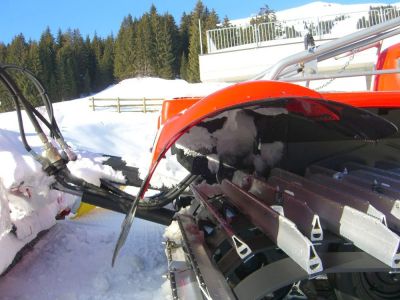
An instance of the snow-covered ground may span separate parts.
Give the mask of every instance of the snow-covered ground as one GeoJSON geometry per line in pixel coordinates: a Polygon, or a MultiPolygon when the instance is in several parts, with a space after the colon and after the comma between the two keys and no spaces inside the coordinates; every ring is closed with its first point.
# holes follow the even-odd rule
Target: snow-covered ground
{"type": "MultiPolygon", "coordinates": [[[[332,2],[318,1],[314,1],[307,4],[301,6],[295,7],[289,9],[278,11],[275,13],[278,20],[283,21],[290,20],[294,20],[304,18],[311,18],[323,16],[342,14],[368,11],[370,7],[378,7],[390,5],[395,6],[400,6],[400,2],[374,2],[355,4],[341,4],[332,2]]],[[[230,20],[231,25],[247,25],[254,16],[240,19],[230,20]]],[[[269,7],[272,9],[274,7],[269,7]]]]}
{"type": "MultiPolygon", "coordinates": [[[[19,134],[16,112],[0,114],[0,183],[0,274],[7,267],[19,249],[36,237],[37,233],[44,229],[51,229],[18,264],[0,279],[0,299],[159,299],[164,297],[160,287],[164,281],[161,277],[167,266],[161,242],[164,227],[141,220],[136,220],[131,234],[116,263],[115,267],[111,269],[111,258],[124,215],[98,209],[83,217],[54,222],[55,215],[66,207],[76,206],[79,198],[49,189],[52,179],[45,175],[40,166],[24,149],[19,134]],[[13,224],[16,228],[16,234],[11,232],[13,224]]],[[[54,104],[55,117],[65,138],[79,156],[79,160],[68,164],[69,169],[76,175],[96,184],[100,176],[122,181],[122,175],[101,164],[103,153],[122,157],[132,166],[139,167],[142,174],[146,173],[151,157],[150,149],[156,134],[158,113],[120,113],[109,111],[91,111],[90,102],[87,98],[54,104]]],[[[155,78],[128,79],[102,92],[101,97],[162,97],[206,95],[227,85],[225,84],[198,84],[192,85],[180,80],[169,81],[155,78]]],[[[166,159],[160,166],[158,176],[153,177],[167,185],[175,182],[186,174],[173,159],[166,159]]],[[[36,152],[41,153],[40,142],[28,120],[24,118],[28,142],[36,152]]]]}
{"type": "Polygon", "coordinates": [[[134,228],[113,269],[111,265],[111,257],[122,220],[123,215],[101,209],[97,209],[89,214],[74,220],[59,221],[10,272],[0,278],[0,298],[5,300],[26,299],[82,300],[93,299],[165,299],[165,293],[161,288],[165,280],[161,276],[166,273],[166,261],[162,243],[163,226],[137,219],[133,224],[134,228]]]}
{"type": "MultiPolygon", "coordinates": [[[[55,221],[55,216],[64,209],[79,204],[79,198],[49,189],[53,179],[45,175],[40,166],[26,151],[22,145],[15,112],[0,114],[0,274],[10,264],[18,250],[35,238],[38,232],[50,228],[49,232],[31,249],[13,269],[0,278],[0,299],[157,299],[168,297],[168,286],[160,276],[166,272],[166,263],[161,242],[165,227],[136,219],[132,231],[117,260],[115,267],[111,269],[111,258],[124,215],[100,209],[96,209],[84,217],[55,221]]],[[[156,132],[158,113],[120,113],[105,111],[92,111],[87,98],[54,104],[56,119],[65,138],[79,156],[79,161],[69,163],[68,167],[76,175],[96,184],[100,176],[122,181],[122,175],[101,164],[103,153],[123,157],[129,165],[138,167],[144,176],[150,163],[150,151],[156,132]]],[[[206,95],[225,86],[225,83],[191,84],[181,80],[170,81],[152,78],[126,80],[100,93],[98,97],[130,97],[165,98],[206,95]]],[[[160,165],[153,179],[169,185],[185,175],[173,159],[166,158],[160,165]]],[[[28,141],[35,151],[41,153],[41,144],[25,116],[25,129],[28,141]]],[[[319,7],[330,9],[319,14],[335,14],[334,8],[341,12],[359,10],[359,7],[346,10],[338,4],[318,3],[319,7]]],[[[309,16],[299,11],[288,10],[277,14],[279,18],[293,19],[297,16],[309,16]]],[[[302,10],[309,12],[318,10],[306,5],[302,10]]],[[[366,3],[365,10],[371,5],[366,3]]]]}

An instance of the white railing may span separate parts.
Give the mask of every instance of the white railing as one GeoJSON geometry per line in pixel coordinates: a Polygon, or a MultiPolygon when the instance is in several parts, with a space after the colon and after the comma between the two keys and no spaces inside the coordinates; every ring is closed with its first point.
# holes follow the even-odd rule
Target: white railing
{"type": "Polygon", "coordinates": [[[334,39],[344,35],[349,34],[361,29],[366,28],[396,18],[400,16],[400,10],[394,7],[358,12],[321,16],[314,18],[307,18],[263,23],[254,25],[238,26],[233,26],[209,30],[206,32],[207,38],[208,53],[220,52],[265,46],[278,43],[288,43],[281,40],[293,39],[297,38],[302,41],[306,33],[311,32],[315,40],[330,39],[334,39]]]}
{"type": "Polygon", "coordinates": [[[89,105],[93,111],[98,110],[108,110],[111,108],[120,113],[123,112],[149,112],[158,111],[161,109],[164,99],[160,98],[118,98],[101,98],[89,97],[90,104],[89,105]]]}

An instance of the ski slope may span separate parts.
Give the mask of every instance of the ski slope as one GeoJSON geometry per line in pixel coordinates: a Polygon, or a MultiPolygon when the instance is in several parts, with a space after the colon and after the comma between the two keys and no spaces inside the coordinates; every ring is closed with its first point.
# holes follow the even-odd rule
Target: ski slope
{"type": "MultiPolygon", "coordinates": [[[[395,6],[399,6],[400,2],[369,2],[365,3],[345,4],[336,3],[332,2],[318,1],[313,1],[307,4],[275,12],[276,18],[281,21],[293,20],[307,18],[313,18],[321,16],[335,15],[339,14],[359,12],[364,11],[368,11],[370,7],[378,7],[390,5],[395,6]]],[[[233,25],[246,25],[250,24],[251,19],[256,15],[250,17],[232,20],[229,21],[233,25]]]]}

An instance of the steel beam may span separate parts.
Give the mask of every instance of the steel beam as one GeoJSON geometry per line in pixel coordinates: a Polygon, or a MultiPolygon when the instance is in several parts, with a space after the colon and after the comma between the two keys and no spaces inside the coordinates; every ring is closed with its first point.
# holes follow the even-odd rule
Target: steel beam
{"type": "Polygon", "coordinates": [[[286,181],[279,177],[271,176],[268,181],[272,184],[281,188],[291,195],[306,202],[315,213],[319,215],[322,221],[322,226],[327,226],[329,230],[353,242],[355,246],[375,257],[391,267],[396,268],[400,268],[400,237],[389,229],[380,221],[373,217],[346,205],[336,202],[334,197],[329,197],[322,196],[303,187],[297,184],[286,181]]]}
{"type": "Polygon", "coordinates": [[[178,214],[177,219],[182,235],[182,240],[190,260],[193,269],[196,275],[200,290],[201,290],[205,299],[223,299],[232,300],[236,299],[222,274],[217,270],[209,258],[203,244],[202,233],[198,230],[194,229],[198,227],[191,218],[191,217],[178,214]]]}
{"type": "Polygon", "coordinates": [[[323,238],[323,232],[318,215],[316,215],[304,201],[300,201],[286,193],[282,194],[279,199],[277,188],[258,178],[253,178],[251,181],[251,185],[249,192],[269,205],[282,205],[284,214],[288,219],[295,223],[299,230],[308,238],[313,242],[316,241],[321,241],[323,238]]]}
{"type": "Polygon", "coordinates": [[[253,195],[242,189],[228,180],[222,180],[221,189],[227,197],[226,200],[233,205],[238,208],[240,212],[249,218],[251,222],[267,235],[271,240],[299,265],[309,274],[317,273],[323,270],[321,261],[312,244],[297,228],[295,224],[288,219],[282,216],[268,206],[253,195]]]}
{"type": "Polygon", "coordinates": [[[343,205],[347,205],[351,207],[374,217],[380,220],[386,225],[385,215],[374,207],[369,202],[364,199],[357,197],[353,194],[347,194],[342,192],[341,190],[333,189],[328,185],[323,185],[282,169],[276,168],[271,171],[271,176],[277,176],[286,180],[297,183],[309,190],[322,196],[335,199],[335,201],[340,203],[343,205]]]}
{"type": "Polygon", "coordinates": [[[191,189],[196,199],[198,199],[206,209],[213,217],[217,221],[217,225],[220,226],[228,237],[231,244],[236,250],[237,253],[241,259],[245,259],[249,256],[252,255],[252,251],[249,246],[245,243],[224,218],[218,211],[216,207],[210,202],[207,196],[201,189],[204,185],[198,186],[192,185],[191,189]]]}
{"type": "Polygon", "coordinates": [[[338,182],[342,183],[342,185],[336,184],[331,180],[328,182],[338,187],[344,187],[340,190],[346,189],[348,193],[353,193],[367,200],[386,215],[387,221],[391,221],[393,225],[399,228],[400,216],[400,201],[397,193],[391,194],[382,187],[381,191],[385,193],[379,193],[373,190],[373,187],[370,181],[352,176],[352,175],[342,173],[326,168],[319,166],[310,166],[307,170],[306,177],[316,177],[313,175],[320,175],[332,178],[338,182]]]}
{"type": "Polygon", "coordinates": [[[400,200],[395,200],[386,196],[363,188],[351,183],[336,179],[326,175],[320,174],[311,174],[313,175],[308,175],[311,180],[331,187],[335,189],[339,190],[345,193],[354,194],[363,199],[371,203],[378,209],[385,214],[387,223],[389,227],[395,229],[396,231],[400,231],[400,200]]]}

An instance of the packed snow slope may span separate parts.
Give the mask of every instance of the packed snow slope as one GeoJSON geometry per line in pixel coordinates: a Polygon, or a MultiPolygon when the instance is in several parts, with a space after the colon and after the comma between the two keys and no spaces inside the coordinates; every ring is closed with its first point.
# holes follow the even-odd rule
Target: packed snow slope
{"type": "MultiPolygon", "coordinates": [[[[276,11],[276,16],[278,21],[291,20],[301,19],[308,18],[317,18],[321,16],[335,15],[339,14],[359,12],[368,11],[372,7],[378,7],[390,5],[393,6],[400,6],[400,2],[393,3],[383,2],[375,2],[355,4],[342,4],[331,2],[318,1],[314,1],[304,5],[280,11],[276,11]]],[[[229,22],[233,25],[243,25],[250,24],[251,17],[247,18],[232,20],[229,22]]]]}
{"type": "MultiPolygon", "coordinates": [[[[115,268],[111,268],[111,258],[124,215],[100,209],[84,217],[55,222],[55,216],[64,209],[70,207],[74,210],[79,204],[80,198],[49,189],[53,179],[45,174],[38,163],[28,154],[22,145],[15,111],[0,115],[0,190],[0,274],[4,271],[21,248],[35,238],[39,231],[51,229],[18,264],[0,279],[0,299],[160,299],[162,281],[161,274],[167,270],[161,241],[164,227],[137,219],[133,231],[116,264],[115,268]]],[[[144,176],[150,163],[150,151],[156,132],[158,113],[146,113],[103,111],[92,111],[88,98],[54,104],[55,117],[66,140],[79,156],[78,161],[68,163],[68,167],[74,174],[98,185],[100,177],[123,181],[123,175],[102,164],[102,154],[121,156],[132,166],[139,168],[144,176]]],[[[94,96],[119,98],[132,97],[165,98],[206,95],[227,85],[225,84],[190,84],[181,80],[165,80],[154,78],[139,78],[125,80],[94,96]]],[[[158,176],[154,177],[157,183],[171,185],[186,174],[174,159],[166,159],[160,166],[158,176]]],[[[41,153],[41,144],[25,115],[24,122],[28,142],[36,152],[41,153]]]]}

